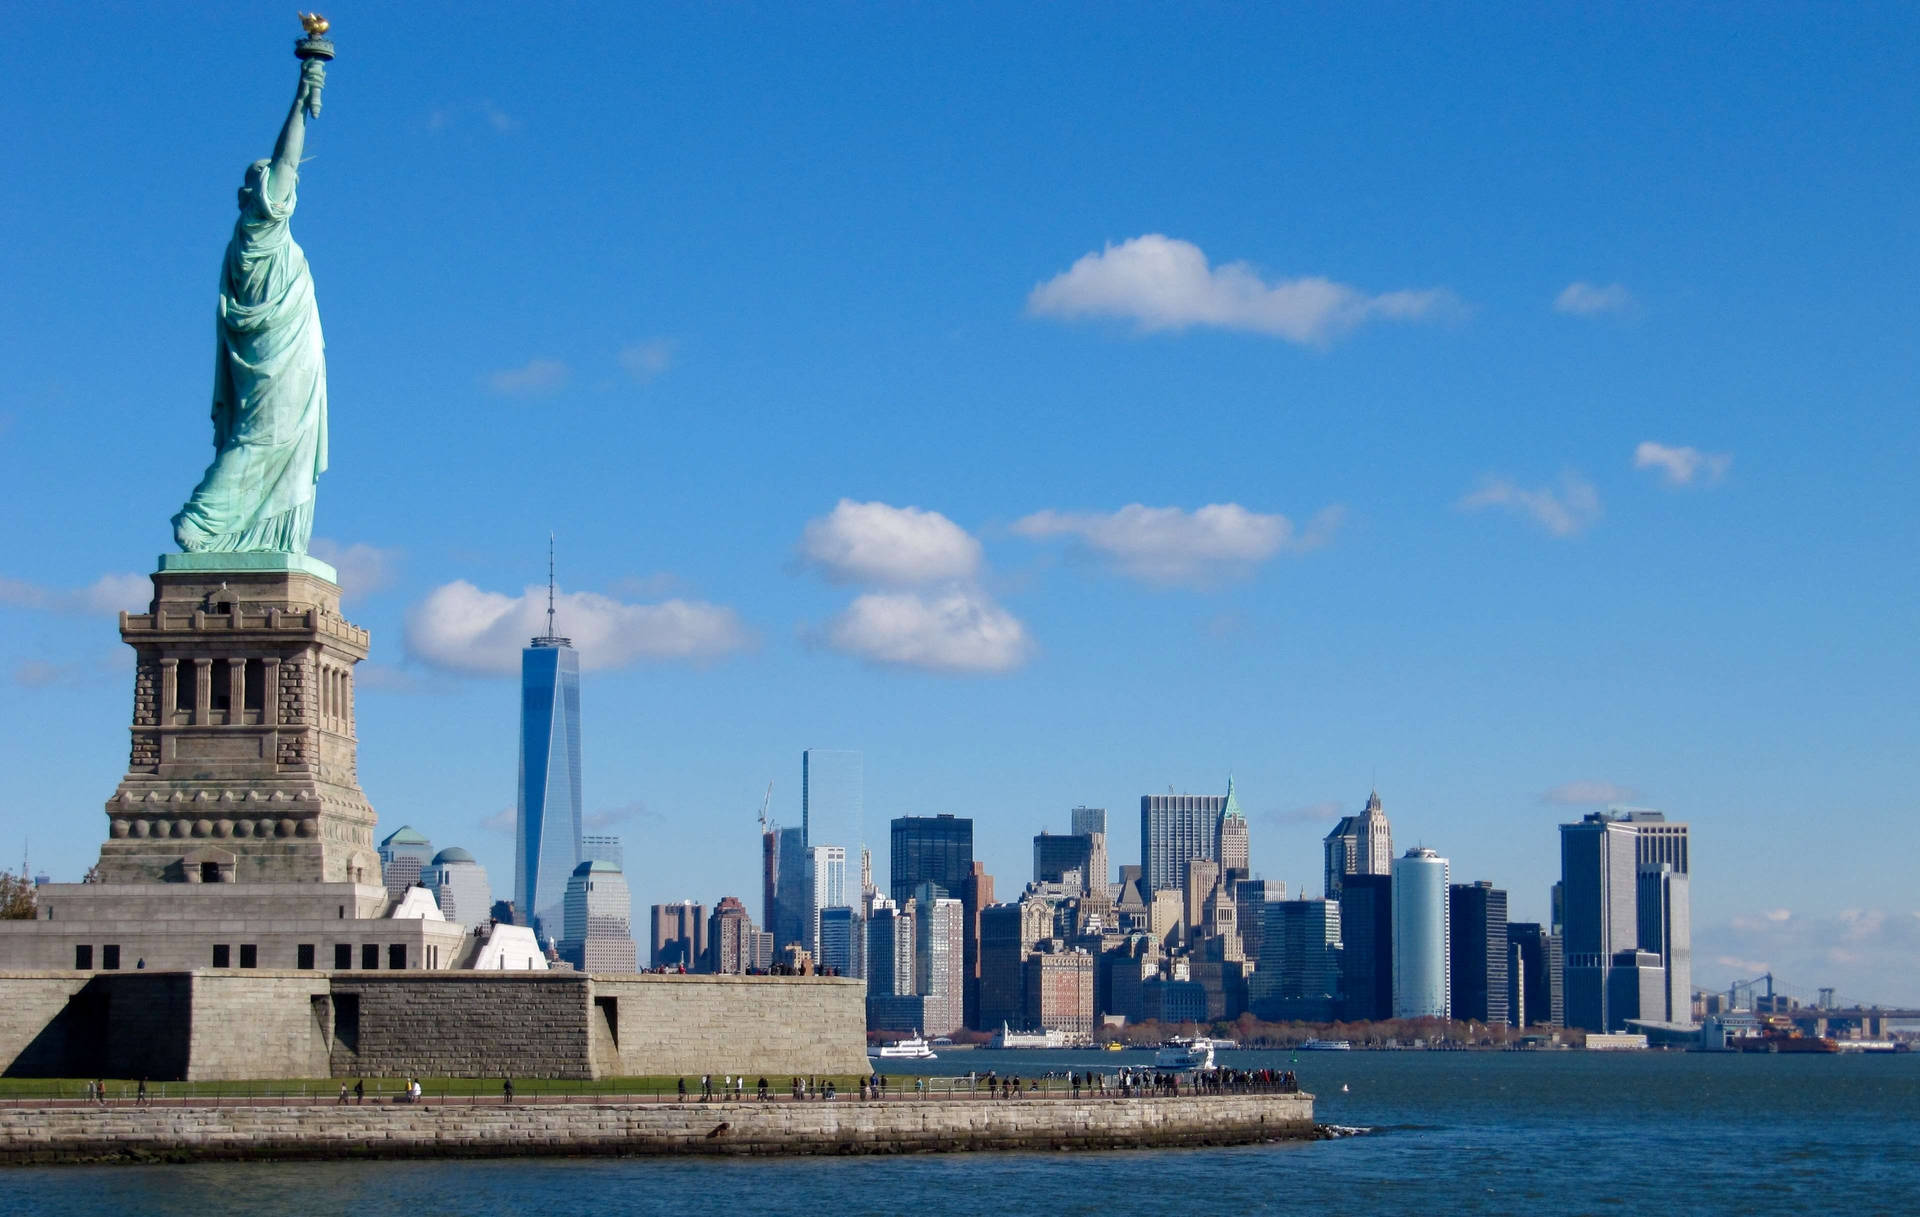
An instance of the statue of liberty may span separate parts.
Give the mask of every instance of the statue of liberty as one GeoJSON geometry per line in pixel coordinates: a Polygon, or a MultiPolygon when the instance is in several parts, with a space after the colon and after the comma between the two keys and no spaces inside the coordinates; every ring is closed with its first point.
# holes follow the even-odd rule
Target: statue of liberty
{"type": "Polygon", "coordinates": [[[274,552],[305,555],[311,535],[317,478],[327,467],[327,395],[323,337],[308,262],[289,232],[307,120],[320,114],[325,61],[333,55],[323,18],[306,18],[309,37],[295,46],[302,63],[296,94],[271,159],[253,162],[238,193],[239,216],[226,251],[220,280],[212,406],[214,458],[186,504],[172,520],[176,542],[186,552],[274,552]]]}

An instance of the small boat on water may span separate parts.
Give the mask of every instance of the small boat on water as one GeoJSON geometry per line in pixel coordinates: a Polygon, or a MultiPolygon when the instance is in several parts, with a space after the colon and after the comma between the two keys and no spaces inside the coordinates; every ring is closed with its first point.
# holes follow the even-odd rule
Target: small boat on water
{"type": "Polygon", "coordinates": [[[932,1060],[938,1058],[924,1037],[918,1035],[891,1043],[868,1048],[868,1058],[889,1060],[900,1059],[932,1060]]]}
{"type": "Polygon", "coordinates": [[[1214,1048],[1209,1038],[1190,1039],[1174,1037],[1161,1045],[1156,1052],[1154,1068],[1181,1071],[1203,1071],[1215,1069],[1214,1048]]]}
{"type": "Polygon", "coordinates": [[[1300,1045],[1300,1050],[1317,1051],[1350,1051],[1352,1047],[1350,1040],[1327,1040],[1312,1038],[1307,1040],[1300,1045]]]}

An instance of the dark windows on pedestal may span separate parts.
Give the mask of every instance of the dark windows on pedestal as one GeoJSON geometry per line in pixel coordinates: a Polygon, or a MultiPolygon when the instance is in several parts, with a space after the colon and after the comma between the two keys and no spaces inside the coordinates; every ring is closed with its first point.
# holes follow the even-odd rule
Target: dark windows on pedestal
{"type": "Polygon", "coordinates": [[[120,970],[120,949],[118,945],[110,944],[102,946],[102,966],[104,970],[120,970]]]}
{"type": "Polygon", "coordinates": [[[253,712],[263,711],[265,698],[265,665],[261,659],[245,660],[244,695],[244,709],[253,712]]]}
{"type": "Polygon", "coordinates": [[[298,970],[313,970],[315,966],[315,944],[298,944],[296,950],[296,966],[298,970]]]}
{"type": "Polygon", "coordinates": [[[258,949],[256,944],[243,944],[240,948],[240,968],[256,968],[258,964],[258,949]]]}
{"type": "Polygon", "coordinates": [[[217,968],[227,968],[231,966],[231,950],[228,944],[217,944],[212,947],[212,967],[217,968]]]}
{"type": "Polygon", "coordinates": [[[76,970],[92,970],[93,964],[93,953],[91,945],[75,945],[75,962],[74,966],[76,970]]]}
{"type": "MultiPolygon", "coordinates": [[[[217,715],[227,715],[231,709],[231,665],[241,661],[215,660],[211,668],[210,709],[217,715]]],[[[217,721],[231,721],[231,718],[217,721]]]]}
{"type": "Polygon", "coordinates": [[[352,944],[340,943],[334,946],[334,970],[349,970],[352,966],[352,944]]]}
{"type": "Polygon", "coordinates": [[[174,703],[174,711],[190,715],[194,712],[195,699],[195,667],[188,663],[177,666],[174,703]]]}
{"type": "Polygon", "coordinates": [[[405,970],[407,966],[407,944],[390,944],[388,950],[388,967],[392,970],[405,970]]]}
{"type": "Polygon", "coordinates": [[[365,970],[377,970],[379,966],[379,946],[375,944],[363,944],[361,954],[361,968],[365,970]]]}
{"type": "Polygon", "coordinates": [[[200,863],[201,883],[217,883],[221,881],[220,868],[219,863],[210,861],[200,863]]]}

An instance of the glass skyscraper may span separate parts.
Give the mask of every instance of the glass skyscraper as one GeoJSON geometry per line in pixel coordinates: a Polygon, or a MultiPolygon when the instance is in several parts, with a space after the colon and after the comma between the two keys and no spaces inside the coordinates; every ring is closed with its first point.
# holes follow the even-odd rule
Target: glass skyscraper
{"type": "Polygon", "coordinates": [[[820,939],[822,914],[829,908],[851,907],[846,890],[847,871],[846,850],[841,846],[813,845],[805,850],[806,867],[804,877],[802,944],[819,961],[821,952],[820,939]]]}
{"type": "Polygon", "coordinates": [[[838,845],[847,850],[849,857],[857,857],[864,840],[862,829],[863,803],[863,757],[859,751],[808,749],[803,751],[802,800],[802,829],[805,846],[838,845]]]}
{"type": "Polygon", "coordinates": [[[1185,889],[1187,883],[1187,863],[1197,860],[1216,862],[1220,823],[1226,809],[1227,797],[1171,794],[1141,797],[1140,832],[1144,887],[1150,892],[1185,889]]]}
{"type": "Polygon", "coordinates": [[[1448,902],[1450,868],[1448,861],[1431,849],[1415,848],[1393,862],[1391,877],[1391,910],[1393,930],[1393,1016],[1398,1019],[1451,1018],[1450,929],[1448,902]]]}
{"type": "Polygon", "coordinates": [[[934,883],[942,894],[959,898],[972,875],[974,858],[973,843],[973,820],[944,813],[934,816],[904,816],[891,820],[889,894],[894,903],[903,906],[922,883],[934,883]]]}
{"type": "Polygon", "coordinates": [[[580,863],[583,826],[578,656],[569,639],[553,636],[550,614],[548,634],[535,638],[522,653],[522,705],[519,778],[515,841],[515,899],[517,914],[534,928],[541,940],[561,937],[567,883],[580,863]]]}

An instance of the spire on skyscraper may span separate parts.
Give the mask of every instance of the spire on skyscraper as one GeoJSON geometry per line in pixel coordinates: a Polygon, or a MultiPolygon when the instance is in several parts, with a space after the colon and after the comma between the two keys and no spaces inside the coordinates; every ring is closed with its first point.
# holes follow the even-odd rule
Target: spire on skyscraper
{"type": "Polygon", "coordinates": [[[554,535],[550,530],[549,541],[549,573],[548,602],[546,612],[547,626],[545,634],[531,639],[531,645],[539,648],[571,647],[571,638],[558,636],[555,632],[555,576],[554,535]]]}

